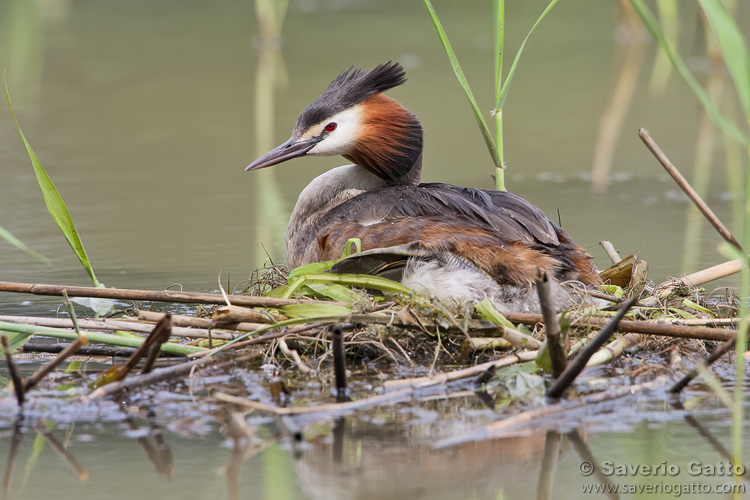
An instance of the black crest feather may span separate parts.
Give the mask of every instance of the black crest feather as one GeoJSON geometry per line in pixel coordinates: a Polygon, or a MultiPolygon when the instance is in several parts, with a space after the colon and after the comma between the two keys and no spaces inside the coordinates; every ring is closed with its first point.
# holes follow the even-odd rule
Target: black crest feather
{"type": "Polygon", "coordinates": [[[350,107],[374,95],[403,84],[406,80],[405,72],[402,66],[396,62],[390,61],[379,65],[368,71],[353,66],[339,74],[328,86],[324,92],[299,115],[297,126],[297,130],[303,130],[310,126],[320,122],[326,118],[350,107]]]}

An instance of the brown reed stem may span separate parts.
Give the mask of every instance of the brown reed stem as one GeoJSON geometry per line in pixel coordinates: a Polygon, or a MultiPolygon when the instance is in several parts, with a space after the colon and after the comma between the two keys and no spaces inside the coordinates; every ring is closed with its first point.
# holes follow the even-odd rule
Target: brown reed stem
{"type": "Polygon", "coordinates": [[[617,325],[630,308],[635,302],[637,298],[633,297],[623,304],[618,311],[617,315],[584,347],[555,382],[551,385],[547,391],[546,396],[553,400],[559,398],[586,366],[587,362],[614,333],[617,329],[617,325]]]}
{"type": "Polygon", "coordinates": [[[554,306],[551,299],[551,294],[549,288],[549,280],[546,272],[540,268],[536,268],[536,287],[546,334],[548,351],[550,356],[552,371],[552,375],[555,379],[562,374],[567,365],[567,361],[563,344],[560,326],[554,306]]]}
{"type": "Polygon", "coordinates": [[[42,366],[27,379],[24,384],[24,390],[27,392],[34,387],[66,359],[77,352],[83,345],[87,345],[88,340],[85,336],[81,336],[63,349],[54,359],[42,366]]]}
{"type": "Polygon", "coordinates": [[[742,249],[741,245],[697,193],[651,137],[647,130],[640,128],[638,134],[641,139],[667,172],[673,179],[704,216],[726,241],[740,250],[742,249]]]}

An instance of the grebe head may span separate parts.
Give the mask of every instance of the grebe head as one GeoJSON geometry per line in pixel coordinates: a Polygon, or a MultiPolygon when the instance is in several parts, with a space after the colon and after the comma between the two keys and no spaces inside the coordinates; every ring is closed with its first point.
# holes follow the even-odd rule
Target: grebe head
{"type": "Polygon", "coordinates": [[[367,71],[351,67],[336,77],[319,97],[301,112],[290,139],[276,148],[252,162],[245,170],[255,170],[275,165],[291,159],[307,155],[316,156],[328,156],[341,155],[393,184],[418,182],[421,165],[422,139],[422,128],[416,117],[397,102],[381,93],[407,81],[401,64],[389,62],[367,71]]]}

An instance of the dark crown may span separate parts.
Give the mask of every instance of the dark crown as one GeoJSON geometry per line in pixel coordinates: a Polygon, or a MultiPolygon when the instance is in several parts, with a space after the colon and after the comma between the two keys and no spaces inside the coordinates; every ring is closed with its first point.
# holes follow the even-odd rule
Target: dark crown
{"type": "Polygon", "coordinates": [[[301,112],[297,121],[296,130],[300,132],[324,120],[324,119],[351,107],[374,95],[403,84],[406,80],[405,72],[402,66],[396,62],[390,61],[384,64],[380,64],[370,71],[366,71],[352,66],[338,75],[318,98],[301,112]]]}

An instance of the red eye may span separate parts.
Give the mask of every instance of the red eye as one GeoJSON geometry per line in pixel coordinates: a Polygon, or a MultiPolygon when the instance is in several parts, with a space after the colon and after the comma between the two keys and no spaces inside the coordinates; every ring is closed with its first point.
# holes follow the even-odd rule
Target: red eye
{"type": "Polygon", "coordinates": [[[337,125],[335,122],[331,122],[326,125],[324,129],[326,132],[330,132],[334,131],[337,127],[337,125]]]}

